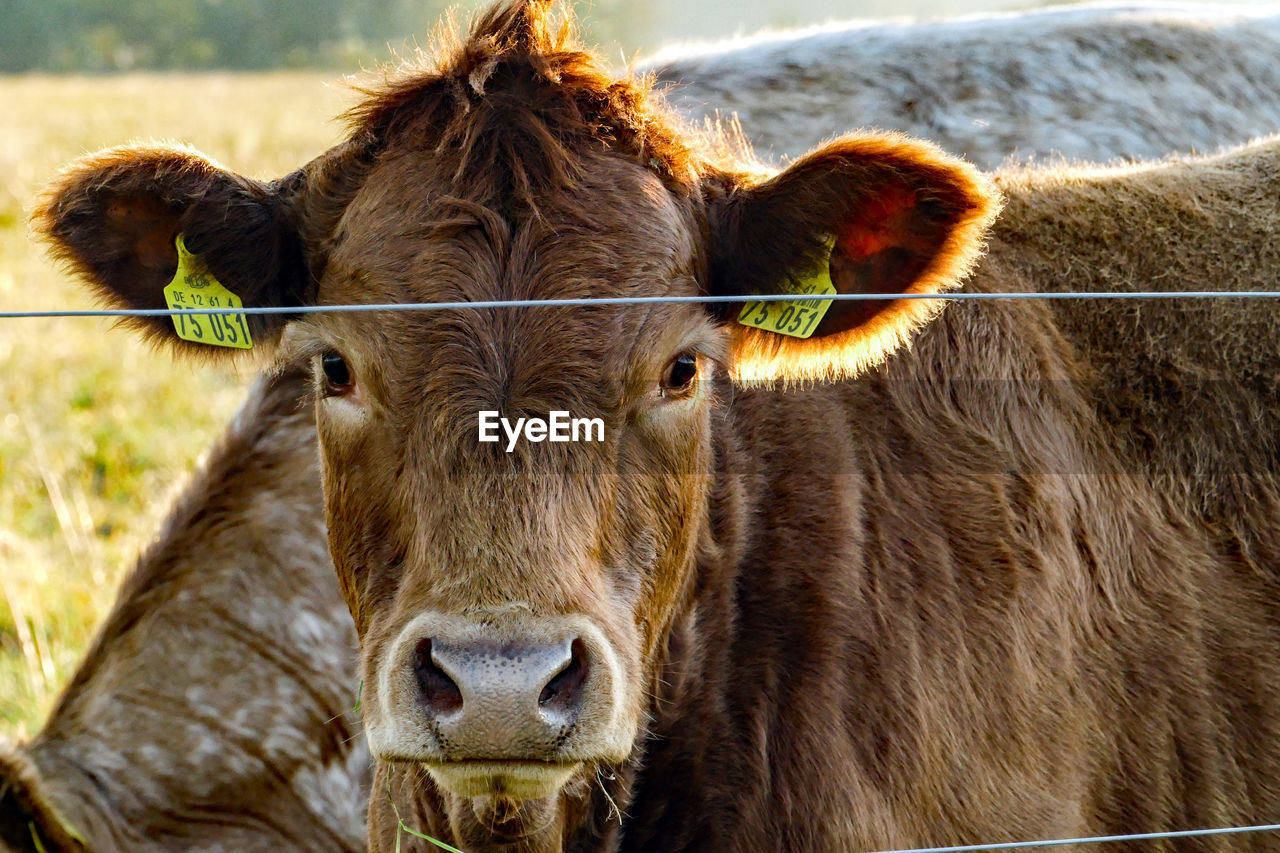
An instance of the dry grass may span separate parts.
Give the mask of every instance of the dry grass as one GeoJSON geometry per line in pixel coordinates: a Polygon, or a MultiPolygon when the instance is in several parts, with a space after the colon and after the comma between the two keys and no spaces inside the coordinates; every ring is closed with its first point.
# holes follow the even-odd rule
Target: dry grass
{"type": "MultiPolygon", "coordinates": [[[[23,738],[37,730],[112,601],[119,579],[152,534],[172,494],[235,409],[252,368],[222,369],[175,364],[166,353],[152,351],[107,321],[95,319],[0,320],[0,632],[0,737],[23,738]]],[[[345,87],[317,74],[219,75],[141,75],[107,78],[0,78],[0,269],[0,311],[91,307],[78,286],[53,267],[31,239],[26,221],[37,193],[63,165],[89,151],[134,140],[177,140],[188,142],[232,168],[262,178],[285,174],[339,138],[342,128],[331,120],[351,98],[345,87]]]]}

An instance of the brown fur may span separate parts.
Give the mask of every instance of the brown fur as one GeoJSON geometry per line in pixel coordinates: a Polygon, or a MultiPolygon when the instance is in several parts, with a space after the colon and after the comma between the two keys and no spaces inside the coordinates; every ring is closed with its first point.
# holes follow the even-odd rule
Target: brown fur
{"type": "Polygon", "coordinates": [[[47,850],[250,850],[349,851],[363,848],[362,810],[368,771],[365,749],[347,715],[357,691],[351,630],[331,581],[332,571],[324,545],[311,416],[297,404],[306,382],[295,372],[262,383],[124,584],[112,612],[45,725],[32,741],[0,758],[0,849],[22,851],[47,850]]]}
{"type": "MultiPolygon", "coordinates": [[[[316,405],[333,561],[362,643],[366,731],[379,758],[370,810],[371,849],[433,848],[401,831],[401,823],[471,849],[871,849],[1254,823],[1280,814],[1276,574],[1275,401],[1269,345],[1278,331],[1272,304],[1016,302],[836,311],[809,341],[757,344],[723,311],[689,305],[318,315],[294,324],[284,361],[341,353],[355,381],[330,388],[316,364],[316,405]],[[587,639],[591,661],[583,713],[554,746],[524,755],[479,755],[442,739],[423,710],[405,650],[458,622],[507,644],[553,625],[587,639]],[[514,417],[563,409],[607,423],[602,444],[524,444],[511,453],[475,441],[479,409],[514,417]],[[685,390],[662,387],[669,366],[680,353],[696,355],[701,377],[685,390]],[[571,776],[518,795],[507,785],[561,768],[571,776]],[[796,381],[858,373],[857,380],[798,389],[796,381]],[[487,761],[502,767],[458,781],[468,766],[487,761]]],[[[704,153],[648,102],[643,81],[615,81],[546,23],[547,4],[510,2],[488,13],[433,66],[382,86],[355,115],[353,142],[276,185],[273,197],[307,267],[277,280],[314,280],[319,303],[758,292],[812,268],[829,232],[869,251],[855,289],[930,292],[960,285],[989,234],[990,252],[965,286],[980,290],[1272,286],[1280,140],[1223,157],[1133,169],[1003,175],[1006,215],[988,232],[999,196],[966,165],[903,137],[852,136],[831,143],[772,179],[704,153]]],[[[91,163],[55,191],[40,220],[69,258],[111,292],[94,221],[63,224],[60,212],[112,204],[91,163]]],[[[207,230],[220,220],[175,203],[174,219],[110,232],[207,230]]],[[[1269,849],[1265,835],[1183,842],[1177,849],[1269,849]]],[[[163,195],[173,190],[142,155],[136,173],[163,195]]],[[[135,197],[127,153],[104,166],[135,197]]]]}

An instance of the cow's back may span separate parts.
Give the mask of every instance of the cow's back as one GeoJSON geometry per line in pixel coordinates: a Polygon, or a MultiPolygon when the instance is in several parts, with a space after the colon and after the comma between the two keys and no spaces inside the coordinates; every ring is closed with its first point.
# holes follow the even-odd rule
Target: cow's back
{"type": "Polygon", "coordinates": [[[1137,7],[1118,4],[1113,7],[1060,9],[916,24],[845,24],[665,50],[647,63],[671,89],[671,101],[692,117],[738,114],[747,135],[765,156],[797,157],[813,145],[858,125],[896,130],[931,140],[990,169],[1013,157],[1016,161],[1060,155],[1072,161],[1162,157],[1171,152],[1211,151],[1280,129],[1280,15],[1218,4],[1137,7]]]}
{"type": "MultiPolygon", "coordinates": [[[[1159,488],[1215,535],[1216,547],[1266,577],[1280,577],[1280,406],[1280,302],[1273,299],[1172,299],[1052,301],[1044,306],[1073,356],[1072,371],[1091,388],[1088,395],[1118,449],[1121,467],[1159,482],[1159,488]]],[[[1009,175],[1005,185],[1010,201],[997,227],[988,263],[1000,288],[1077,291],[1271,291],[1277,289],[1280,253],[1275,237],[1280,230],[1280,139],[1202,161],[1173,162],[1140,167],[1126,175],[1065,169],[1058,173],[1009,175]]]]}

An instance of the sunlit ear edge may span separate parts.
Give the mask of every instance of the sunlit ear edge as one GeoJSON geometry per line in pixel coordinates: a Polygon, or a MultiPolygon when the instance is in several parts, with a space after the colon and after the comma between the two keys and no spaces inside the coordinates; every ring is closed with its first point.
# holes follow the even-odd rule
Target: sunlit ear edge
{"type": "MultiPolygon", "coordinates": [[[[895,351],[908,345],[914,333],[944,309],[946,300],[918,299],[897,300],[869,321],[853,329],[821,339],[800,339],[732,323],[728,374],[737,385],[746,386],[775,383],[794,384],[833,381],[854,377],[879,365],[895,351]]],[[[960,287],[985,252],[987,232],[1004,205],[1000,191],[973,165],[947,154],[932,143],[895,134],[861,136],[856,142],[872,155],[891,154],[894,159],[924,163],[932,170],[946,169],[954,180],[956,190],[971,203],[967,211],[959,217],[934,258],[905,293],[912,294],[946,293],[960,287]]]]}

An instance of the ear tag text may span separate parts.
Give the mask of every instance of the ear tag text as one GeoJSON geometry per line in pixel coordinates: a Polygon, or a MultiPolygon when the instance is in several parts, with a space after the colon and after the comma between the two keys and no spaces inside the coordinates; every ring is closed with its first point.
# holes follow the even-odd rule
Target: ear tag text
{"type": "MultiPolygon", "coordinates": [[[[180,233],[176,239],[178,263],[174,279],[163,289],[168,309],[181,311],[216,308],[242,309],[243,304],[241,299],[221,284],[208,270],[205,264],[185,247],[183,237],[180,233]]],[[[176,333],[181,339],[207,345],[245,349],[251,349],[253,344],[244,314],[179,314],[171,315],[176,333]]]]}
{"type": "MultiPolygon", "coordinates": [[[[746,303],[736,320],[744,325],[776,333],[803,339],[810,337],[832,304],[831,300],[801,300],[797,299],[746,303]]],[[[786,280],[782,285],[783,292],[807,295],[829,295],[837,292],[829,273],[829,259],[836,242],[834,234],[827,241],[824,261],[817,271],[804,278],[786,280]]]]}

